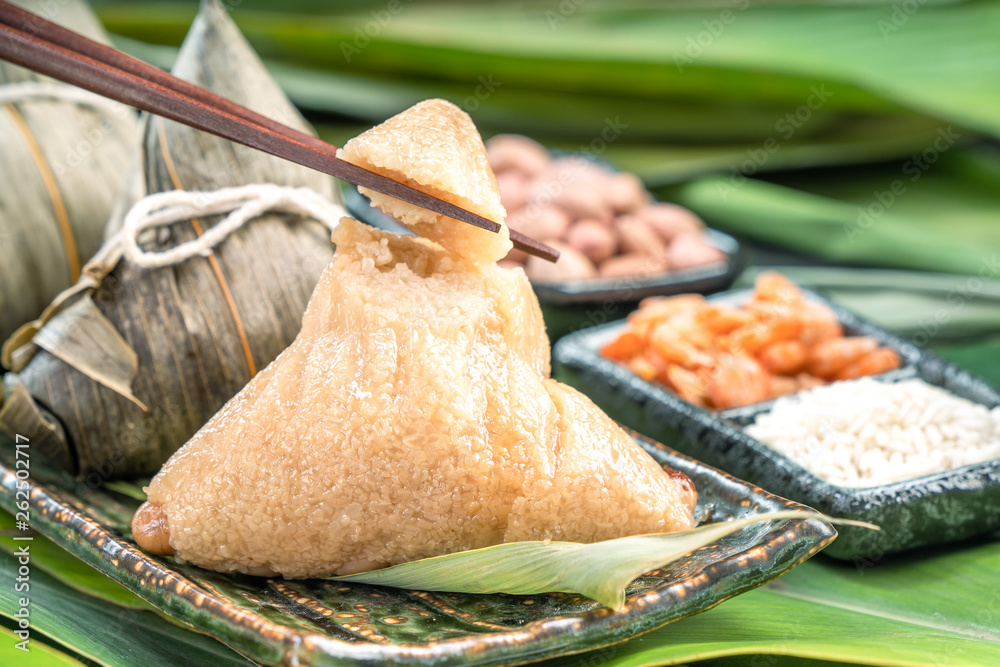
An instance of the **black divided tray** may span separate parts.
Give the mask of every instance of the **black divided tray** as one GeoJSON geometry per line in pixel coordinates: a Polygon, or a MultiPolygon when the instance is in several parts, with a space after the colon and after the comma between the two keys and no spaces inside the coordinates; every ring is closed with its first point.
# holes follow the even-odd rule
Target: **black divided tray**
{"type": "MultiPolygon", "coordinates": [[[[962,467],[892,484],[861,488],[847,488],[826,482],[767,445],[751,437],[741,428],[772,406],[768,403],[715,412],[692,405],[662,386],[642,380],[623,365],[600,357],[599,348],[622,333],[627,323],[618,321],[569,335],[558,342],[553,352],[556,377],[582,391],[616,420],[674,448],[785,497],[801,502],[829,515],[866,521],[882,526],[879,532],[847,526],[841,529],[839,539],[824,552],[839,559],[868,559],[921,546],[959,540],[1000,527],[1000,459],[962,467]]],[[[888,383],[913,376],[990,408],[1000,405],[1000,392],[983,380],[832,303],[814,292],[805,291],[807,298],[824,303],[836,313],[848,335],[868,335],[901,354],[902,368],[874,377],[888,383]]],[[[734,304],[745,302],[753,291],[746,288],[715,295],[709,301],[734,304]]]]}

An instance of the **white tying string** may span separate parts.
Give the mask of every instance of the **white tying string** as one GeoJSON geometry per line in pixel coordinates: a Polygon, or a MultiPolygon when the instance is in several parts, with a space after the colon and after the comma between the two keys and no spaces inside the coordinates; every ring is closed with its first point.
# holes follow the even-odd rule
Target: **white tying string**
{"type": "Polygon", "coordinates": [[[268,184],[251,184],[205,192],[176,190],[148,195],[133,206],[126,215],[121,232],[124,256],[135,265],[146,268],[158,268],[177,264],[195,256],[209,256],[214,247],[249,221],[269,211],[287,212],[315,219],[332,231],[347,213],[345,209],[310,188],[283,186],[268,184]],[[194,217],[229,213],[225,218],[207,230],[198,238],[164,250],[148,252],[138,247],[137,238],[145,230],[171,224],[194,217]]]}
{"type": "Polygon", "coordinates": [[[114,116],[120,116],[125,113],[129,112],[129,107],[86,90],[65,84],[42,81],[25,81],[0,85],[0,104],[33,101],[41,99],[48,99],[73,103],[78,105],[91,107],[114,116]]]}

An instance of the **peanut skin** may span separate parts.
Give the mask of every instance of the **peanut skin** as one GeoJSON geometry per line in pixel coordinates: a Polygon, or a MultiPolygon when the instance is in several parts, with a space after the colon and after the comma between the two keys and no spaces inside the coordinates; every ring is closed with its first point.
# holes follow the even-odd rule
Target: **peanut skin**
{"type": "Polygon", "coordinates": [[[543,205],[548,204],[563,209],[572,219],[589,218],[607,221],[613,217],[611,209],[605,200],[602,190],[581,181],[571,181],[564,183],[550,180],[536,182],[529,196],[529,201],[543,205]]]}
{"type": "Polygon", "coordinates": [[[495,174],[509,170],[520,172],[529,177],[533,177],[545,170],[551,160],[548,150],[530,138],[520,135],[505,134],[495,136],[486,143],[489,163],[495,174]]]}
{"type": "Polygon", "coordinates": [[[568,280],[583,279],[595,277],[597,273],[595,266],[589,259],[575,249],[564,243],[557,241],[550,241],[549,244],[561,253],[557,262],[553,263],[538,257],[530,256],[525,270],[529,278],[541,282],[559,282],[568,280]]]}
{"type": "Polygon", "coordinates": [[[698,234],[704,229],[704,225],[700,218],[688,209],[674,204],[658,203],[641,208],[635,215],[656,231],[662,240],[668,242],[672,240],[677,236],[685,233],[698,234]]]}
{"type": "Polygon", "coordinates": [[[601,277],[647,276],[664,271],[668,268],[667,264],[661,260],[656,259],[645,253],[629,253],[608,259],[599,266],[598,272],[601,277]]]}
{"type": "Polygon", "coordinates": [[[613,230],[599,221],[585,219],[576,222],[570,228],[566,236],[566,240],[569,245],[582,253],[595,264],[599,264],[614,255],[617,249],[617,239],[613,230]]]}
{"type": "Polygon", "coordinates": [[[618,220],[621,249],[626,253],[636,253],[645,254],[660,260],[665,257],[666,247],[665,243],[648,224],[638,217],[624,216],[618,220]]]}
{"type": "Polygon", "coordinates": [[[672,268],[677,269],[690,268],[714,262],[723,261],[726,256],[722,251],[710,245],[698,234],[685,233],[676,236],[667,248],[666,257],[672,268]]]}
{"type": "Polygon", "coordinates": [[[523,207],[528,199],[530,186],[529,181],[527,176],[520,172],[511,170],[498,173],[496,177],[501,196],[501,200],[508,213],[515,211],[523,207]]]}
{"type": "Polygon", "coordinates": [[[553,206],[540,208],[529,205],[523,209],[508,217],[507,224],[511,229],[521,232],[543,242],[562,239],[565,235],[570,225],[570,217],[560,208],[553,206]]]}
{"type": "Polygon", "coordinates": [[[623,172],[611,175],[606,184],[607,199],[612,208],[618,213],[630,213],[639,210],[647,203],[649,197],[641,180],[633,174],[623,172]]]}

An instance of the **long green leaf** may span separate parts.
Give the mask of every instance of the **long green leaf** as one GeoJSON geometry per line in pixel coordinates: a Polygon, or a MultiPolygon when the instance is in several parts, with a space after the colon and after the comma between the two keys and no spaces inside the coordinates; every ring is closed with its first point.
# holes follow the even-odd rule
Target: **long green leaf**
{"type": "MultiPolygon", "coordinates": [[[[295,104],[308,109],[366,119],[368,127],[422,100],[434,97],[445,97],[468,109],[480,130],[485,133],[518,131],[544,139],[548,136],[568,143],[570,149],[578,149],[600,135],[609,119],[619,119],[625,131],[620,141],[611,142],[610,150],[615,153],[623,142],[655,149],[665,140],[684,146],[696,141],[733,150],[732,144],[747,142],[745,150],[759,148],[758,137],[776,134],[775,124],[787,113],[786,108],[765,103],[751,108],[720,105],[713,100],[677,102],[669,105],[644,96],[608,96],[590,91],[539,90],[519,85],[517,80],[488,79],[497,83],[496,94],[475,96],[479,81],[469,82],[384,74],[372,76],[353,71],[332,71],[271,60],[268,69],[295,104]]],[[[786,142],[784,154],[773,155],[775,164],[795,158],[795,146],[811,142],[826,146],[831,152],[839,140],[857,143],[859,136],[866,136],[875,143],[868,151],[892,149],[895,155],[904,146],[918,148],[914,141],[936,128],[931,119],[903,112],[872,116],[849,115],[835,109],[817,109],[808,126],[799,129],[793,142],[786,142]]],[[[116,45],[137,57],[167,67],[172,63],[175,50],[118,36],[116,45]]],[[[839,148],[844,153],[853,149],[847,144],[839,148]]],[[[747,159],[743,154],[733,160],[747,159]]],[[[808,95],[808,85],[801,88],[808,95]]]]}
{"type": "Polygon", "coordinates": [[[24,640],[14,634],[14,630],[4,627],[0,627],[0,664],[7,665],[16,665],[20,667],[85,667],[83,663],[71,656],[35,639],[24,645],[25,651],[16,646],[24,640]]]}
{"type": "Polygon", "coordinates": [[[606,667],[635,667],[653,665],[683,665],[696,660],[728,656],[767,656],[737,664],[771,667],[770,656],[787,655],[814,659],[892,667],[995,667],[1000,651],[1000,548],[996,536],[987,540],[922,553],[844,563],[820,557],[810,561],[770,584],[739,596],[703,614],[671,624],[628,643],[586,656],[550,661],[545,667],[568,667],[598,656],[606,667]]]}
{"type": "Polygon", "coordinates": [[[149,479],[146,478],[135,481],[117,480],[112,480],[104,482],[104,487],[109,490],[143,502],[148,498],[142,488],[149,483],[149,479]]]}
{"type": "MultiPolygon", "coordinates": [[[[124,587],[42,536],[36,536],[30,543],[32,564],[72,588],[120,607],[152,611],[154,607],[124,587]]],[[[13,541],[10,536],[18,534],[14,517],[4,510],[0,510],[0,532],[3,536],[0,540],[0,549],[11,554],[25,543],[13,541]]]]}
{"type": "Polygon", "coordinates": [[[988,281],[1000,278],[1000,225],[996,224],[1000,207],[1000,190],[996,189],[1000,158],[987,150],[953,148],[924,171],[910,161],[870,168],[784,178],[781,184],[749,179],[735,183],[730,176],[706,177],[665,193],[702,214],[720,228],[836,261],[976,274],[988,281]]]}
{"type": "MultiPolygon", "coordinates": [[[[625,170],[632,171],[652,186],[678,182],[712,171],[727,170],[761,151],[761,135],[775,135],[775,119],[784,115],[781,109],[764,109],[756,114],[757,124],[751,123],[746,110],[720,110],[708,104],[681,112],[658,103],[640,117],[634,103],[616,98],[604,109],[578,97],[558,98],[552,93],[528,92],[506,85],[503,95],[488,99],[472,113],[479,129],[486,135],[514,130],[530,134],[550,147],[573,151],[585,150],[606,116],[628,110],[622,119],[629,127],[622,138],[608,145],[602,156],[625,170]],[[587,119],[580,109],[590,103],[593,118],[587,119]],[[569,119],[563,111],[566,107],[576,110],[569,119]],[[690,145],[698,137],[706,145],[690,145]]],[[[271,61],[268,69],[294,103],[309,110],[370,119],[366,122],[337,125],[316,124],[321,137],[339,146],[376,122],[428,97],[447,97],[461,104],[468,91],[466,87],[326,71],[271,61]]],[[[847,117],[836,116],[823,123],[814,118],[809,129],[787,140],[760,166],[761,172],[800,166],[852,164],[897,158],[921,150],[936,138],[939,122],[925,117],[890,115],[847,117]]],[[[118,37],[115,45],[131,54],[169,69],[177,50],[118,37]]]]}
{"type": "Polygon", "coordinates": [[[953,343],[946,343],[934,345],[934,350],[947,359],[959,365],[969,369],[996,387],[1000,387],[1000,337],[994,336],[988,339],[969,342],[959,344],[953,343]]]}
{"type": "MultiPolygon", "coordinates": [[[[320,11],[315,4],[282,5],[283,12],[241,8],[236,17],[242,29],[266,56],[328,69],[469,81],[489,72],[502,82],[542,90],[592,91],[611,96],[633,95],[665,100],[714,99],[727,104],[746,104],[747,100],[797,106],[805,103],[810,85],[824,82],[832,93],[824,108],[879,112],[904,107],[993,133],[1000,133],[1000,89],[989,84],[1000,63],[1000,42],[995,37],[1000,5],[979,1],[943,7],[918,3],[918,11],[906,13],[891,6],[771,6],[749,3],[745,10],[733,9],[732,20],[708,34],[706,24],[720,19],[720,7],[679,11],[619,5],[611,0],[590,0],[564,12],[557,1],[526,7],[520,3],[413,3],[379,27],[368,7],[320,11]],[[359,32],[373,25],[371,40],[348,61],[342,45],[354,45],[359,32]],[[704,45],[691,56],[691,41],[700,39],[704,45]],[[678,67],[678,57],[692,58],[678,67]]],[[[190,8],[127,3],[100,8],[102,18],[112,31],[154,41],[171,38],[190,14],[190,8]]]]}
{"type": "Polygon", "coordinates": [[[616,610],[624,606],[626,586],[643,573],[664,566],[693,551],[752,524],[781,519],[813,519],[835,521],[816,513],[801,511],[782,511],[706,525],[681,533],[632,536],[588,544],[544,541],[515,542],[419,560],[383,569],[334,578],[338,580],[421,590],[472,593],[505,593],[527,595],[550,592],[580,593],[616,610]]]}
{"type": "Polygon", "coordinates": [[[103,601],[64,586],[40,569],[32,568],[30,572],[30,591],[16,592],[18,561],[11,556],[3,552],[0,556],[0,615],[12,618],[20,609],[20,596],[28,596],[32,631],[46,635],[80,655],[107,667],[173,667],[177,665],[192,667],[246,667],[252,663],[216,640],[183,629],[149,612],[112,606],[103,601]]]}

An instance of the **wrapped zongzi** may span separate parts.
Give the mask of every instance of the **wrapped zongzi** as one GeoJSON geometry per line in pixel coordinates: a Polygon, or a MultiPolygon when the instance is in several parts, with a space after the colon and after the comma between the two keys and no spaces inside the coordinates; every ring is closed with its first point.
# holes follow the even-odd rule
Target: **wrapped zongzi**
{"type": "MultiPolygon", "coordinates": [[[[0,344],[22,325],[39,316],[54,297],[79,279],[81,267],[101,245],[104,229],[125,181],[137,137],[137,115],[129,108],[0,60],[0,259],[0,344]]],[[[41,0],[21,1],[16,3],[33,12],[50,13],[52,20],[98,41],[108,41],[100,23],[83,0],[65,0],[55,4],[41,0]]]]}
{"type": "MultiPolygon", "coordinates": [[[[33,356],[7,377],[3,421],[19,420],[18,433],[33,431],[25,421],[35,412],[38,421],[52,414],[58,427],[46,446],[49,456],[69,469],[103,478],[151,472],[295,338],[309,294],[333,252],[328,229],[312,219],[272,212],[261,215],[230,235],[207,256],[197,255],[165,268],[143,268],[122,257],[121,249],[108,248],[88,268],[99,284],[67,305],[15,357],[33,356]]],[[[146,193],[182,190],[213,192],[225,187],[262,183],[308,188],[330,199],[335,196],[331,177],[158,117],[146,118],[140,172],[146,193]]],[[[270,77],[219,2],[205,2],[179,53],[173,73],[284,123],[308,130],[307,125],[270,77]]],[[[185,219],[137,238],[144,251],[161,251],[198,238],[222,216],[185,219]]]]}

